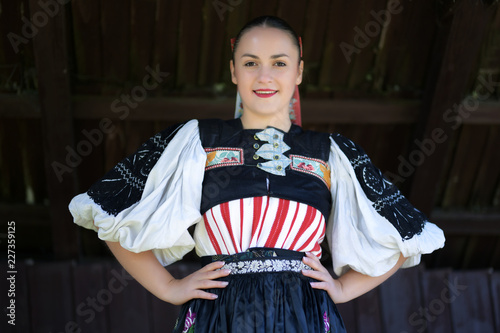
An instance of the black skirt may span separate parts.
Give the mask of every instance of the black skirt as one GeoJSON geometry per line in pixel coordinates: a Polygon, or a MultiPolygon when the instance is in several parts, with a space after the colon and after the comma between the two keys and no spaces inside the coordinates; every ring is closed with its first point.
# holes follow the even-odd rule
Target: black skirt
{"type": "Polygon", "coordinates": [[[252,248],[245,252],[227,256],[211,256],[202,258],[202,265],[221,260],[225,262],[224,268],[231,268],[231,275],[218,279],[230,283],[224,288],[215,288],[206,290],[219,296],[216,300],[193,299],[183,305],[173,333],[189,332],[220,333],[224,332],[253,333],[306,333],[345,332],[344,324],[336,307],[326,291],[312,288],[310,282],[317,281],[302,275],[301,269],[311,269],[302,263],[304,253],[289,250],[262,248],[252,248]]]}

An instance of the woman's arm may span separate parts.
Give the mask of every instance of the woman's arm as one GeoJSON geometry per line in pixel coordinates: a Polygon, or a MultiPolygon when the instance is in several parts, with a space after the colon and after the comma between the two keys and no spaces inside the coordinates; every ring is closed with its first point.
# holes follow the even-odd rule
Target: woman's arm
{"type": "Polygon", "coordinates": [[[328,271],[320,262],[319,258],[308,252],[302,261],[314,270],[303,270],[304,275],[320,281],[321,282],[312,282],[311,286],[316,289],[322,289],[328,292],[335,304],[347,302],[362,295],[376,287],[393,275],[405,262],[406,258],[401,254],[395,266],[389,271],[381,276],[373,277],[365,275],[353,270],[347,272],[338,279],[334,279],[328,271]]]}
{"type": "Polygon", "coordinates": [[[226,276],[231,272],[228,270],[215,270],[223,266],[223,262],[214,262],[189,275],[182,279],[175,279],[160,263],[156,258],[151,250],[139,253],[134,253],[125,249],[117,242],[113,242],[105,241],[113,254],[128,273],[150,292],[160,299],[173,304],[178,305],[182,304],[193,298],[212,299],[216,299],[217,295],[203,291],[202,289],[215,288],[224,288],[228,282],[213,280],[221,277],[226,276]]]}

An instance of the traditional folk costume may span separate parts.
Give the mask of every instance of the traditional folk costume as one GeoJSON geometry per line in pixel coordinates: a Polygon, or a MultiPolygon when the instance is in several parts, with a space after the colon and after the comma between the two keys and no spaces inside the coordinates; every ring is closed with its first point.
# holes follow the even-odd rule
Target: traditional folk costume
{"type": "Polygon", "coordinates": [[[238,95],[235,119],[227,120],[208,119],[187,121],[170,127],[155,135],[133,154],[118,164],[86,192],[75,197],[69,207],[76,224],[97,231],[99,239],[117,242],[124,248],[133,252],[152,250],[161,264],[166,266],[180,259],[194,248],[204,265],[221,259],[232,274],[219,280],[229,281],[227,288],[206,290],[219,296],[216,300],[194,299],[183,305],[174,332],[287,332],[345,332],[344,325],[335,305],[326,291],[314,289],[309,285],[313,279],[304,276],[300,271],[311,268],[301,262],[305,252],[309,251],[321,258],[324,245],[331,254],[334,272],[339,276],[351,269],[372,276],[379,276],[390,270],[397,262],[401,253],[408,258],[402,267],[410,267],[418,264],[422,255],[444,246],[444,233],[406,200],[397,188],[387,181],[360,147],[342,135],[303,130],[300,126],[300,107],[297,89],[289,109],[292,125],[289,132],[270,126],[264,129],[243,129],[240,118],[241,106],[238,95]],[[194,225],[193,235],[187,229],[194,225]],[[328,246],[322,244],[326,235],[328,246]]]}

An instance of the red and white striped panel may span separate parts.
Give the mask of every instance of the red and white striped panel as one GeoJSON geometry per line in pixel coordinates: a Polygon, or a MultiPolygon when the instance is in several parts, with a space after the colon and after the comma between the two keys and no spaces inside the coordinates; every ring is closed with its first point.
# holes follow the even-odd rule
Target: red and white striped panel
{"type": "Polygon", "coordinates": [[[323,240],[325,235],[325,222],[324,217],[317,209],[302,203],[274,197],[258,197],[238,199],[215,206],[204,214],[204,227],[213,249],[204,248],[206,251],[218,254],[231,254],[242,252],[251,247],[266,247],[287,249],[304,252],[309,251],[321,258],[321,249],[320,244],[323,240]]]}

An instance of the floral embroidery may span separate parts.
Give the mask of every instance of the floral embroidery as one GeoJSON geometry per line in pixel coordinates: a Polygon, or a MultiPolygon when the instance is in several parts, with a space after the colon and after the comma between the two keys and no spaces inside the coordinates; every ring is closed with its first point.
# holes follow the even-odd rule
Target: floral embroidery
{"type": "Polygon", "coordinates": [[[259,163],[257,167],[265,171],[276,175],[285,176],[285,168],[291,163],[290,159],[282,154],[291,149],[283,140],[284,133],[283,133],[272,127],[267,127],[266,129],[255,134],[261,141],[265,141],[269,142],[260,147],[255,153],[258,156],[269,161],[263,163],[259,163]]]}
{"type": "Polygon", "coordinates": [[[191,308],[189,308],[186,316],[184,328],[182,332],[183,333],[190,333],[194,332],[194,326],[196,317],[196,313],[192,312],[191,308]]]}
{"type": "Polygon", "coordinates": [[[218,167],[234,165],[243,165],[243,148],[218,148],[205,148],[207,155],[205,170],[212,169],[218,167]]]}
{"type": "Polygon", "coordinates": [[[316,176],[322,180],[326,184],[329,190],[331,186],[330,171],[329,164],[321,160],[307,157],[298,155],[289,155],[292,160],[291,168],[298,171],[307,173],[316,176]]]}
{"type": "Polygon", "coordinates": [[[323,315],[324,326],[325,328],[325,333],[329,333],[331,332],[330,329],[330,323],[328,315],[327,316],[326,310],[323,315]]]}
{"type": "Polygon", "coordinates": [[[311,267],[304,264],[301,260],[277,259],[268,259],[264,260],[257,260],[245,261],[233,262],[225,263],[220,269],[231,269],[231,275],[238,274],[254,273],[269,272],[278,272],[287,271],[300,272],[303,270],[311,270],[311,267]]]}

